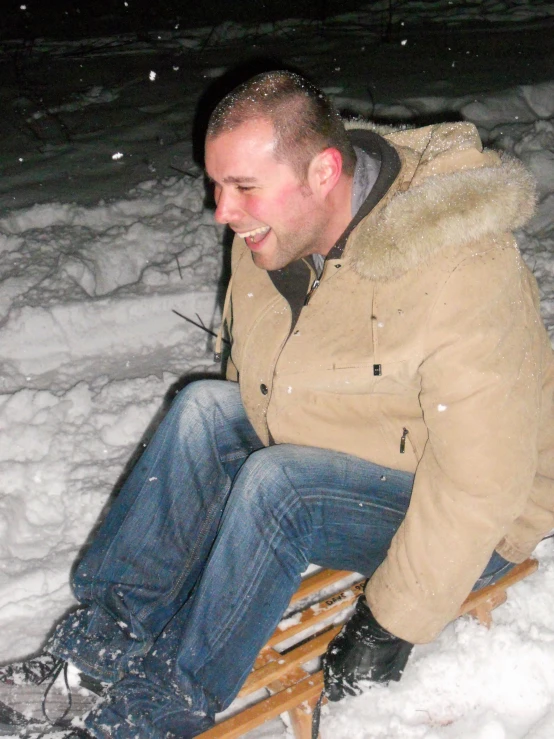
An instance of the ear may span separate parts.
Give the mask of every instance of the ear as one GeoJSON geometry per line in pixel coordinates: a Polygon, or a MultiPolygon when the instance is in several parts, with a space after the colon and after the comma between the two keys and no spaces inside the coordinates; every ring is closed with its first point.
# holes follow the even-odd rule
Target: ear
{"type": "Polygon", "coordinates": [[[310,163],[308,170],[308,182],[313,192],[318,194],[324,199],[333,190],[340,178],[342,173],[342,156],[336,148],[327,148],[315,156],[310,163]]]}

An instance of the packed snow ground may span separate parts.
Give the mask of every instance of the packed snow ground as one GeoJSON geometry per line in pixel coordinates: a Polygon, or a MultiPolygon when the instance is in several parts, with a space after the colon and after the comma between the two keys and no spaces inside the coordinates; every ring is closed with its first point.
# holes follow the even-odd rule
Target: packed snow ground
{"type": "MultiPolygon", "coordinates": [[[[57,619],[74,603],[68,585],[70,569],[131,460],[139,452],[176,389],[189,378],[220,372],[213,360],[211,335],[174,314],[175,310],[210,329],[217,328],[220,313],[225,235],[206,206],[204,184],[190,150],[178,140],[165,161],[181,165],[179,174],[151,162],[126,170],[113,155],[138,151],[156,126],[188,126],[193,119],[193,95],[184,90],[180,109],[163,100],[150,77],[152,98],[141,96],[141,121],[128,114],[122,86],[107,84],[114,58],[105,54],[93,69],[108,67],[98,83],[78,95],[70,91],[43,115],[40,109],[27,110],[26,126],[57,125],[54,136],[80,117],[81,137],[74,131],[66,141],[52,141],[52,130],[40,129],[43,144],[31,147],[28,135],[12,130],[0,144],[5,197],[0,223],[0,657],[5,661],[37,650],[57,619]],[[69,179],[62,174],[89,156],[100,162],[90,177],[69,179]],[[93,118],[100,106],[110,114],[104,119],[93,118]],[[107,126],[110,116],[118,121],[115,131],[107,126]],[[113,196],[98,203],[97,192],[113,196]]],[[[508,602],[495,612],[495,626],[489,631],[465,619],[449,626],[434,644],[416,648],[402,681],[323,710],[322,737],[357,739],[550,739],[554,734],[554,547],[551,539],[539,547],[540,572],[511,590],[508,602]]],[[[519,235],[520,247],[539,282],[545,323],[554,339],[554,82],[544,78],[530,84],[528,70],[503,90],[490,79],[478,93],[473,79],[426,80],[412,94],[381,101],[369,100],[364,82],[356,77],[356,61],[336,71],[336,47],[332,47],[319,79],[341,108],[397,122],[458,116],[476,123],[486,143],[521,158],[537,176],[540,198],[537,216],[519,235]]],[[[530,17],[526,2],[488,4],[495,12],[530,17]]],[[[255,732],[257,737],[284,737],[286,726],[278,720],[255,732]]],[[[204,79],[213,79],[226,70],[223,66],[202,67],[204,79]]],[[[536,3],[543,16],[554,11],[551,3],[536,3]]],[[[320,64],[325,44],[319,38],[317,60],[320,64]]],[[[143,70],[156,73],[155,58],[143,70]]]]}

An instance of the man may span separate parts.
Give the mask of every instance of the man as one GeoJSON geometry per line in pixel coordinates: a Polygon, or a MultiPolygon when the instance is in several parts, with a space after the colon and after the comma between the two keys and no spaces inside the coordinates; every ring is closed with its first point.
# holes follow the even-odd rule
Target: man
{"type": "MultiPolygon", "coordinates": [[[[83,606],[61,623],[46,651],[107,686],[105,697],[85,719],[86,736],[122,738],[192,737],[211,726],[214,715],[232,702],[260,649],[277,624],[308,563],[360,571],[370,578],[353,616],[331,646],[325,661],[326,689],[333,700],[355,691],[360,680],[399,679],[413,644],[431,641],[452,618],[471,589],[489,584],[526,557],[554,523],[552,389],[553,355],[539,315],[537,289],[510,232],[533,214],[534,186],[521,165],[483,150],[474,127],[466,123],[434,125],[418,130],[380,130],[357,121],[346,129],[327,98],[303,78],[283,71],[256,76],[221,102],[211,117],[206,140],[206,171],[214,186],[217,220],[235,231],[230,285],[223,315],[232,344],[226,381],[194,382],[178,397],[114,503],[100,531],[74,574],[74,591],[83,606]]],[[[31,674],[37,663],[7,668],[5,682],[19,670],[31,674]]]]}

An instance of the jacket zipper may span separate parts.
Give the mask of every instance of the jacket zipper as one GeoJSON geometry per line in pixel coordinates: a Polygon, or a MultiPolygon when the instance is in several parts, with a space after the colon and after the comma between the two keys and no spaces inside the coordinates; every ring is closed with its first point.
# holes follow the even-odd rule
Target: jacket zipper
{"type": "Polygon", "coordinates": [[[312,285],[304,300],[304,306],[308,305],[309,302],[313,294],[320,284],[320,279],[316,278],[312,284],[312,285]]]}
{"type": "Polygon", "coordinates": [[[404,426],[402,435],[400,441],[400,453],[403,454],[405,453],[406,439],[407,436],[409,432],[407,428],[406,429],[404,426]]]}

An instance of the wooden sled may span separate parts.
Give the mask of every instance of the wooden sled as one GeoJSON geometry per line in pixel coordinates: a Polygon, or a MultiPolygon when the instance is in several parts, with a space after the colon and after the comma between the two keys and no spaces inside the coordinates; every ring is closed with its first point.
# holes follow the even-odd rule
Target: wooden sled
{"type": "MultiPolygon", "coordinates": [[[[284,620],[260,652],[253,669],[239,694],[239,699],[245,699],[258,693],[256,702],[247,705],[232,716],[225,718],[208,731],[199,736],[203,739],[234,739],[288,711],[295,739],[311,739],[312,711],[324,687],[321,667],[310,673],[302,666],[321,656],[334,636],[340,631],[342,623],[351,612],[351,607],[363,590],[364,581],[359,581],[313,603],[314,598],[322,591],[339,585],[352,573],[345,571],[323,570],[303,580],[298,590],[291,600],[291,606],[298,605],[298,612],[292,617],[284,620]],[[295,645],[280,652],[275,647],[307,630],[309,635],[301,635],[295,645]],[[312,605],[301,606],[305,599],[312,605]]],[[[536,571],[539,562],[529,559],[514,568],[494,584],[470,594],[460,609],[458,616],[469,614],[486,626],[490,627],[492,611],[506,600],[509,587],[536,571]]]]}

